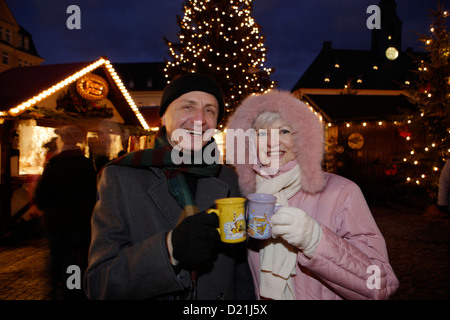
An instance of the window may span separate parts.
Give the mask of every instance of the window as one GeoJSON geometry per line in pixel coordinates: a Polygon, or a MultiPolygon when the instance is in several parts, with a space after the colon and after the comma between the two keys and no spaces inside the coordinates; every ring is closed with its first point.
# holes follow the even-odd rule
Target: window
{"type": "Polygon", "coordinates": [[[29,50],[29,39],[28,37],[24,37],[23,42],[24,40],[24,49],[29,50]]]}
{"type": "Polygon", "coordinates": [[[37,126],[35,120],[26,120],[20,122],[18,127],[19,139],[19,148],[20,152],[19,161],[19,175],[36,174],[42,174],[45,163],[47,150],[43,145],[51,140],[52,137],[57,137],[54,132],[54,128],[37,126]]]}
{"type": "Polygon", "coordinates": [[[9,54],[7,52],[3,52],[3,55],[2,60],[3,64],[9,64],[9,54]]]}
{"type": "Polygon", "coordinates": [[[0,40],[3,40],[3,28],[4,27],[0,26],[0,40]]]}
{"type": "Polygon", "coordinates": [[[5,37],[6,35],[5,40],[9,43],[11,43],[11,31],[8,29],[6,29],[5,37]]]}
{"type": "Polygon", "coordinates": [[[18,37],[18,46],[19,48],[23,48],[23,35],[19,34],[18,37]]]}
{"type": "Polygon", "coordinates": [[[151,78],[150,77],[147,81],[147,88],[152,88],[153,86],[153,82],[151,78]]]}

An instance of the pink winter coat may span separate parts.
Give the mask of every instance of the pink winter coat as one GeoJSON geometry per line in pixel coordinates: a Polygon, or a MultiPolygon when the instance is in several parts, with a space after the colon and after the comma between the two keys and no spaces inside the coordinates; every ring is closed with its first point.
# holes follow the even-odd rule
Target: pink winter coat
{"type": "MultiPolygon", "coordinates": [[[[386,299],[397,290],[399,283],[389,262],[385,241],[373,218],[369,208],[361,191],[357,185],[348,179],[322,171],[322,160],[324,148],[324,132],[322,124],[310,108],[287,92],[273,91],[263,95],[248,97],[237,109],[228,122],[227,129],[249,129],[258,115],[265,111],[274,111],[279,113],[285,122],[293,128],[293,135],[296,142],[295,151],[301,174],[301,190],[289,200],[289,205],[301,208],[319,223],[323,231],[323,235],[313,257],[309,260],[300,250],[297,255],[296,275],[293,277],[296,299],[386,299]]],[[[239,178],[240,187],[244,195],[254,192],[256,187],[255,176],[252,163],[234,164],[239,178]]],[[[248,258],[256,289],[256,293],[259,298],[259,246],[264,242],[252,239],[249,243],[248,258]]],[[[248,140],[245,146],[246,153],[250,150],[248,140]]],[[[227,142],[227,153],[229,147],[227,142]]]]}

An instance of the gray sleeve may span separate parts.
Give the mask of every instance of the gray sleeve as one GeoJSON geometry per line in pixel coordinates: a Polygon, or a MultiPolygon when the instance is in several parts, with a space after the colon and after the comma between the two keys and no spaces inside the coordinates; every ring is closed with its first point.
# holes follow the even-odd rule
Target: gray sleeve
{"type": "Polygon", "coordinates": [[[91,299],[139,299],[154,298],[182,290],[188,286],[190,281],[188,272],[184,271],[177,275],[172,268],[166,247],[165,232],[156,234],[136,243],[132,243],[127,223],[128,216],[121,186],[114,174],[108,170],[104,170],[99,186],[99,200],[94,210],[91,223],[92,227],[92,237],[89,255],[89,264],[85,274],[84,281],[86,294],[91,299]]]}

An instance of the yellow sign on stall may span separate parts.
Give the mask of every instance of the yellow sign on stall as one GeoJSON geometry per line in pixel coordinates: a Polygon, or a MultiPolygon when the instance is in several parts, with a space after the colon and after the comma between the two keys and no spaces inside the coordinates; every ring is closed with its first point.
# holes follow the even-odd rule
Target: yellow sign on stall
{"type": "Polygon", "coordinates": [[[76,86],[78,92],[84,99],[92,101],[96,101],[106,99],[109,90],[107,81],[101,77],[95,74],[89,73],[79,79],[76,86]]]}

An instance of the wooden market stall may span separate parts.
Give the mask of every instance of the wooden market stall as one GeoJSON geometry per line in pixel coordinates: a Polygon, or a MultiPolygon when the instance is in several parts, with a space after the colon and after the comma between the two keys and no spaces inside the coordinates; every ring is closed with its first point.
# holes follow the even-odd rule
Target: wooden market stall
{"type": "Polygon", "coordinates": [[[87,157],[91,158],[98,169],[106,162],[117,157],[120,151],[126,152],[146,148],[152,134],[148,125],[111,63],[104,57],[96,61],[84,63],[73,63],[12,68],[0,74],[0,227],[0,232],[30,209],[30,197],[35,181],[42,172],[45,162],[47,149],[43,146],[56,136],[53,129],[71,124],[78,126],[85,135],[85,141],[81,146],[87,157]]]}

